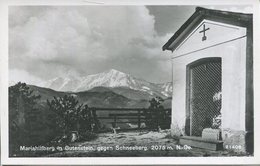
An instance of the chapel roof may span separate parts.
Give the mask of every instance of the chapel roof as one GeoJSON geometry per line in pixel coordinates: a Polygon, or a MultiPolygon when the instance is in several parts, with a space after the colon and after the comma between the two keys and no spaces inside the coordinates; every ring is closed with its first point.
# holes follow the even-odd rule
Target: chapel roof
{"type": "Polygon", "coordinates": [[[167,42],[162,48],[163,52],[165,50],[169,50],[174,51],[175,49],[196,27],[198,25],[205,19],[233,25],[242,27],[251,28],[252,28],[252,21],[253,15],[251,14],[240,13],[225,11],[209,9],[204,8],[200,7],[196,7],[196,10],[188,20],[181,26],[167,42]]]}

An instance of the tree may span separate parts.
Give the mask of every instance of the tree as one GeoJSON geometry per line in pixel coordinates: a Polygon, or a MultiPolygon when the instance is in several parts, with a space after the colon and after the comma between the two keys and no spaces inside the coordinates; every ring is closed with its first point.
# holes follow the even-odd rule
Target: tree
{"type": "Polygon", "coordinates": [[[169,120],[169,115],[168,117],[167,113],[162,105],[162,103],[164,100],[160,97],[155,97],[157,98],[153,98],[149,101],[150,105],[148,108],[148,111],[145,112],[146,126],[151,129],[167,128],[167,123],[169,120]]]}
{"type": "Polygon", "coordinates": [[[35,132],[39,126],[37,124],[38,120],[37,119],[38,110],[36,107],[37,102],[40,98],[40,96],[38,95],[34,95],[32,90],[24,83],[19,82],[13,86],[9,87],[9,128],[10,154],[14,154],[17,149],[19,145],[33,144],[37,142],[37,140],[35,132]]]}
{"type": "Polygon", "coordinates": [[[48,99],[47,102],[47,103],[51,111],[55,112],[58,116],[57,117],[57,125],[62,129],[64,134],[66,134],[70,131],[75,130],[77,130],[78,125],[74,123],[77,123],[77,118],[82,106],[83,105],[78,105],[78,101],[72,96],[65,95],[64,97],[60,97],[58,98],[54,96],[53,100],[49,101],[48,99]]]}

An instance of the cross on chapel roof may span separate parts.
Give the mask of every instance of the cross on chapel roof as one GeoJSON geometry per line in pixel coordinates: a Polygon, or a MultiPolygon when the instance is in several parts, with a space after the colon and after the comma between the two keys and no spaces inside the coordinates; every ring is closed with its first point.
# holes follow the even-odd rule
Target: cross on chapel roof
{"type": "Polygon", "coordinates": [[[253,16],[252,14],[238,13],[226,11],[208,9],[200,7],[197,7],[196,10],[190,18],[180,27],[168,41],[162,48],[163,52],[165,50],[169,50],[174,51],[178,46],[194,29],[197,26],[205,19],[222,23],[224,23],[237,26],[244,27],[252,29],[252,20],[253,16]]]}

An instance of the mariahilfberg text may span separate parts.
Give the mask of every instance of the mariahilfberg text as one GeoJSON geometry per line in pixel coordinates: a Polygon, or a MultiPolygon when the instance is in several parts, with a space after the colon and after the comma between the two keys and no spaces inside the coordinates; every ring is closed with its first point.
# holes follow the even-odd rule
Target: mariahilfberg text
{"type": "Polygon", "coordinates": [[[51,152],[58,151],[86,151],[84,152],[93,151],[115,151],[113,150],[120,151],[148,151],[146,150],[158,151],[163,150],[161,151],[168,150],[189,150],[193,149],[189,146],[187,145],[178,145],[172,146],[160,145],[142,146],[134,145],[136,146],[126,146],[122,145],[110,146],[96,146],[98,147],[90,146],[70,146],[66,145],[68,146],[55,146],[57,147],[52,146],[48,147],[49,146],[20,146],[20,151],[53,151],[51,152]]]}
{"type": "Polygon", "coordinates": [[[147,151],[148,149],[148,147],[144,146],[121,146],[117,145],[113,147],[111,146],[106,147],[104,146],[99,146],[95,147],[91,146],[63,146],[65,147],[57,146],[58,147],[50,146],[51,147],[43,146],[20,146],[20,151],[104,151],[123,150],[130,151],[134,150],[139,151],[147,151]]]}

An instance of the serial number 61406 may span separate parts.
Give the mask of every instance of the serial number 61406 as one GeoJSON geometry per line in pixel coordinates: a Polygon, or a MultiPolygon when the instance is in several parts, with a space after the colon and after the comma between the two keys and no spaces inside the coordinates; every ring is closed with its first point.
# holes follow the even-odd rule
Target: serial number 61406
{"type": "Polygon", "coordinates": [[[225,145],[225,149],[228,149],[233,150],[231,149],[235,150],[239,150],[243,148],[242,147],[241,145],[225,145]]]}

